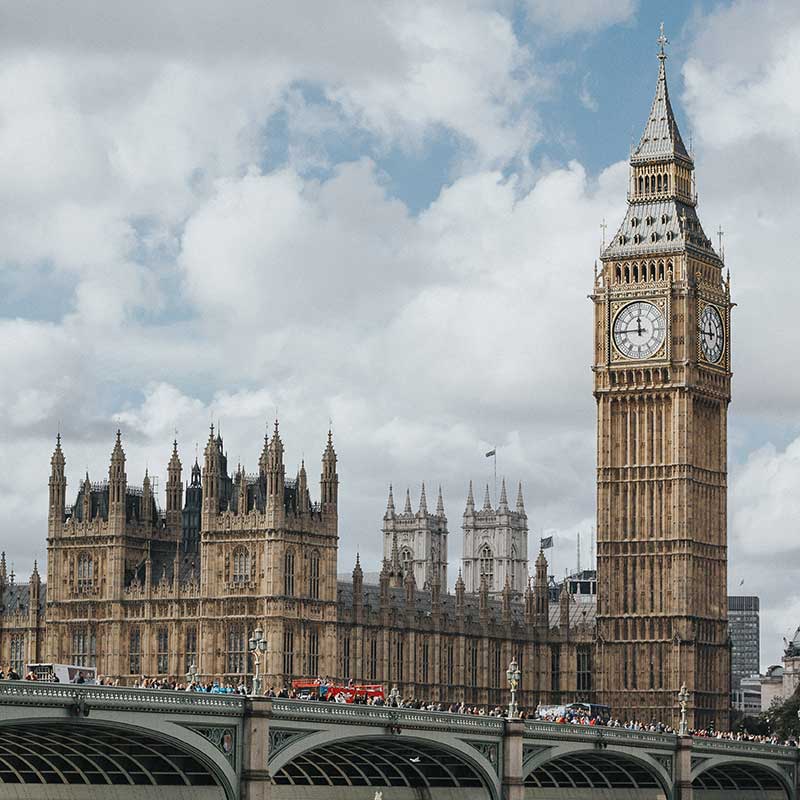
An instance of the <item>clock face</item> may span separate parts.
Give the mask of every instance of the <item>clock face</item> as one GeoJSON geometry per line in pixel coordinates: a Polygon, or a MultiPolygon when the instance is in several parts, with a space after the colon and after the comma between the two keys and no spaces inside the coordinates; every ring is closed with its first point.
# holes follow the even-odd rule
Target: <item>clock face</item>
{"type": "Polygon", "coordinates": [[[698,334],[702,353],[706,360],[715,364],[721,360],[724,349],[724,328],[721,316],[717,308],[712,305],[706,305],[703,309],[700,316],[698,334]]]}
{"type": "Polygon", "coordinates": [[[659,308],[652,303],[644,301],[637,301],[624,306],[617,315],[614,321],[613,330],[614,341],[617,348],[622,355],[631,359],[647,359],[657,352],[664,342],[666,333],[665,317],[659,308]]]}

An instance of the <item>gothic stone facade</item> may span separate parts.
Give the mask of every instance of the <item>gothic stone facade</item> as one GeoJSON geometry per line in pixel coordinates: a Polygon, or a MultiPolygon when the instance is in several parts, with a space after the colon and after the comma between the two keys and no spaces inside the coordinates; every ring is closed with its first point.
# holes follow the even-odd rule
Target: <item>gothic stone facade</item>
{"type": "Polygon", "coordinates": [[[396,685],[405,693],[436,700],[499,703],[506,701],[505,670],[515,656],[525,672],[522,701],[529,704],[592,696],[594,610],[565,593],[551,607],[546,561],[540,553],[534,583],[524,580],[524,591],[512,591],[509,580],[499,596],[491,596],[485,580],[478,593],[468,593],[460,575],[453,594],[448,594],[442,570],[431,572],[427,587],[418,587],[413,561],[402,563],[396,543],[390,558],[384,560],[378,586],[365,585],[358,560],[350,583],[337,581],[338,519],[337,459],[330,436],[322,458],[319,502],[311,503],[304,463],[292,481],[285,478],[283,445],[276,425],[272,438],[265,439],[256,475],[239,468],[229,476],[222,438],[211,429],[202,470],[196,462],[185,487],[176,444],[167,468],[166,512],[157,510],[148,474],[141,488],[128,486],[120,434],[114,444],[107,482],[82,481],[73,506],[67,508],[65,460],[59,440],[51,461],[46,644],[43,655],[48,660],[96,664],[99,673],[131,684],[141,675],[183,678],[192,663],[201,677],[233,682],[252,672],[246,645],[250,633],[260,626],[269,642],[263,671],[268,685],[282,686],[293,678],[324,676],[396,685]]]}

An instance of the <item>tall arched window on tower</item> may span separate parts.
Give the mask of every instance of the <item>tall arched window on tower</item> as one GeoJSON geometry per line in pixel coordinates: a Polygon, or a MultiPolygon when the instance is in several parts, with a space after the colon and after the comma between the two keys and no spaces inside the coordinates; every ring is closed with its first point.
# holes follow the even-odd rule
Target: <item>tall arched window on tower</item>
{"type": "Polygon", "coordinates": [[[70,656],[70,663],[77,666],[95,666],[96,660],[96,635],[94,627],[79,627],[72,630],[72,646],[70,656]]]}
{"type": "Polygon", "coordinates": [[[494,578],[494,561],[492,551],[488,544],[485,544],[480,551],[480,572],[481,576],[486,576],[487,584],[490,590],[493,588],[494,578]]]}
{"type": "Polygon", "coordinates": [[[318,551],[312,551],[309,558],[309,597],[312,599],[319,599],[320,595],[320,557],[318,551]]]}
{"type": "Polygon", "coordinates": [[[83,552],[79,555],[77,567],[77,592],[90,592],[94,584],[94,579],[93,560],[91,554],[83,552]]]}
{"type": "Polygon", "coordinates": [[[131,630],[129,636],[129,673],[132,675],[141,675],[142,670],[141,657],[141,630],[137,627],[131,630]]]}
{"type": "Polygon", "coordinates": [[[516,565],[518,558],[518,554],[516,544],[512,543],[511,549],[510,580],[511,589],[516,591],[516,565]]]}
{"type": "Polygon", "coordinates": [[[294,552],[291,548],[286,551],[284,559],[284,594],[288,596],[294,596],[295,559],[294,552]]]}
{"type": "Polygon", "coordinates": [[[233,563],[232,582],[236,584],[245,584],[250,582],[250,558],[248,549],[245,547],[237,547],[233,554],[233,563]]]}
{"type": "Polygon", "coordinates": [[[400,555],[400,559],[403,575],[407,575],[408,571],[412,564],[413,560],[413,556],[412,551],[408,548],[402,548],[400,555]]]}

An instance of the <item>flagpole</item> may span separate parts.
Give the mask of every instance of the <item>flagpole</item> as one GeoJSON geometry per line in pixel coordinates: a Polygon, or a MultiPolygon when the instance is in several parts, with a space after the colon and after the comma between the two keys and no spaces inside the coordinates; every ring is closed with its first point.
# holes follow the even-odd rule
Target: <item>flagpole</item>
{"type": "Polygon", "coordinates": [[[495,444],[494,449],[493,461],[494,463],[494,477],[495,501],[497,501],[498,494],[497,489],[497,475],[496,462],[497,458],[496,453],[497,449],[495,444]]]}

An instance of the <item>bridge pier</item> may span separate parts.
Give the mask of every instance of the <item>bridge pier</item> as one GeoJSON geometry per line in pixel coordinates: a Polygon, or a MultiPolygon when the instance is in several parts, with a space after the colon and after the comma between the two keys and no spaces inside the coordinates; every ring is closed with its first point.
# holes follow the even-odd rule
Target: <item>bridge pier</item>
{"type": "Polygon", "coordinates": [[[675,800],[693,800],[693,792],[691,772],[692,772],[692,736],[678,736],[675,766],[675,777],[674,796],[675,800]]]}
{"type": "Polygon", "coordinates": [[[523,751],[524,721],[515,719],[505,721],[503,749],[502,796],[502,800],[524,800],[525,788],[523,770],[523,751]]]}
{"type": "Polygon", "coordinates": [[[244,736],[242,751],[243,768],[241,778],[241,800],[269,800],[271,793],[271,786],[269,772],[267,768],[269,749],[269,726],[272,713],[272,699],[257,696],[246,699],[245,714],[243,730],[244,736]]]}

